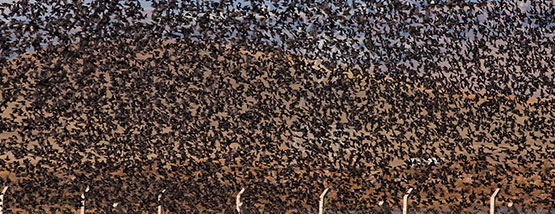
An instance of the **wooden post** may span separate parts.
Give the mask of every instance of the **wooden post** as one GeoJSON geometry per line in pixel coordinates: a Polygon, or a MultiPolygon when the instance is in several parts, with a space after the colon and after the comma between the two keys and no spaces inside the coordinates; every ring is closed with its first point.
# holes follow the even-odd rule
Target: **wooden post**
{"type": "Polygon", "coordinates": [[[512,205],[514,205],[513,202],[509,202],[508,205],[509,213],[514,214],[519,214],[519,212],[517,208],[512,205]]]}
{"type": "Polygon", "coordinates": [[[411,193],[413,190],[413,188],[410,188],[407,192],[403,197],[403,214],[407,214],[408,212],[408,198],[411,193]]]}
{"type": "Polygon", "coordinates": [[[84,192],[83,194],[82,192],[81,199],[82,197],[81,203],[80,214],[85,214],[85,192],[86,194],[89,190],[89,186],[87,186],[84,192]]]}
{"type": "Polygon", "coordinates": [[[326,188],[322,194],[320,195],[319,206],[319,214],[323,214],[324,205],[324,201],[325,197],[329,190],[329,188],[326,188]]]}
{"type": "Polygon", "coordinates": [[[162,214],[162,205],[161,200],[162,196],[166,191],[166,189],[164,189],[158,196],[158,214],[162,214]]]}
{"type": "Polygon", "coordinates": [[[6,186],[2,191],[0,197],[0,214],[3,214],[4,206],[4,196],[8,188],[8,186],[6,186]]]}
{"type": "Polygon", "coordinates": [[[378,204],[382,209],[384,213],[385,214],[391,214],[391,209],[386,205],[384,201],[380,201],[379,203],[378,201],[378,204]]]}
{"type": "Polygon", "coordinates": [[[243,213],[242,212],[241,206],[244,204],[242,203],[240,198],[242,193],[245,191],[245,188],[242,188],[240,192],[237,194],[236,199],[236,209],[239,214],[243,213]]]}
{"type": "Polygon", "coordinates": [[[490,214],[495,214],[495,199],[500,190],[500,188],[497,188],[493,194],[491,195],[490,200],[490,214]]]}

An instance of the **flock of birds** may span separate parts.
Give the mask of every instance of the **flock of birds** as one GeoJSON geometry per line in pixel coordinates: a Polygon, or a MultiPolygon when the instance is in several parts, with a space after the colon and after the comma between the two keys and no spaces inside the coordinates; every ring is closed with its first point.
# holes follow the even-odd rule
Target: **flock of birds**
{"type": "Polygon", "coordinates": [[[512,202],[526,213],[541,210],[551,213],[555,206],[555,119],[554,91],[555,1],[311,1],[297,0],[147,1],[151,7],[146,9],[137,1],[34,1],[20,0],[0,5],[0,187],[10,186],[3,205],[7,212],[46,213],[69,212],[80,207],[81,196],[87,186],[87,211],[97,213],[124,212],[128,213],[155,212],[161,190],[166,190],[162,200],[165,211],[172,213],[234,212],[234,196],[244,187],[244,204],[250,212],[277,213],[314,211],[320,192],[329,187],[330,209],[340,213],[355,209],[363,213],[379,213],[378,200],[397,207],[406,189],[415,188],[411,203],[412,211],[427,213],[475,213],[485,206],[495,188],[502,188],[498,201],[512,202]]]}

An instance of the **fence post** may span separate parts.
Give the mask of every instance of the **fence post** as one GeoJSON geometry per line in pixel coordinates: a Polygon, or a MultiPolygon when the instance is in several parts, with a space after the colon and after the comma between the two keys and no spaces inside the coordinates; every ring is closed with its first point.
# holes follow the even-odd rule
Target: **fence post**
{"type": "Polygon", "coordinates": [[[514,214],[519,214],[519,212],[517,208],[512,205],[514,205],[513,202],[509,202],[508,205],[509,213],[514,214]]]}
{"type": "Polygon", "coordinates": [[[158,196],[158,214],[162,214],[162,205],[161,200],[162,196],[166,191],[166,189],[164,189],[158,196]]]}
{"type": "Polygon", "coordinates": [[[89,186],[88,185],[83,193],[82,192],[81,199],[82,199],[81,202],[80,214],[85,214],[85,192],[86,194],[89,190],[89,186]]]}
{"type": "Polygon", "coordinates": [[[379,203],[378,201],[378,204],[382,209],[384,213],[385,214],[391,214],[391,212],[390,208],[386,205],[384,201],[380,201],[379,203]]]}
{"type": "Polygon", "coordinates": [[[0,214],[3,214],[4,206],[4,196],[8,188],[8,186],[6,186],[2,191],[0,197],[0,214]]]}
{"type": "Polygon", "coordinates": [[[407,192],[403,197],[403,214],[407,214],[408,212],[408,198],[411,193],[413,190],[413,188],[410,188],[407,192]]]}
{"type": "Polygon", "coordinates": [[[325,197],[329,190],[329,188],[326,188],[322,194],[320,195],[319,206],[319,214],[323,214],[324,205],[324,201],[325,197]]]}
{"type": "Polygon", "coordinates": [[[119,205],[118,203],[114,203],[113,206],[116,210],[118,214],[124,214],[123,209],[119,205]]]}
{"type": "Polygon", "coordinates": [[[241,195],[245,190],[245,188],[242,188],[240,192],[237,194],[236,199],[236,209],[239,214],[243,213],[242,210],[241,206],[244,204],[241,202],[241,195]]]}
{"type": "Polygon", "coordinates": [[[490,200],[490,214],[495,214],[495,199],[500,190],[500,188],[497,188],[493,194],[491,195],[490,200]]]}

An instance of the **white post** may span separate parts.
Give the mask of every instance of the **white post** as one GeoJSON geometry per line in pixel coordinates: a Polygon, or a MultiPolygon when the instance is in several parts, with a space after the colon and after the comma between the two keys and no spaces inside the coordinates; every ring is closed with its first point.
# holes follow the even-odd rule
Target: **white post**
{"type": "Polygon", "coordinates": [[[86,194],[89,190],[89,186],[88,185],[86,189],[85,190],[83,194],[82,192],[81,199],[82,197],[81,204],[80,214],[85,214],[85,192],[86,194]]]}
{"type": "Polygon", "coordinates": [[[0,214],[3,214],[4,202],[4,196],[8,188],[8,186],[6,186],[2,191],[0,197],[0,214]]]}
{"type": "Polygon", "coordinates": [[[113,206],[115,208],[116,208],[118,214],[124,214],[123,210],[119,204],[118,203],[114,203],[113,206]]]}
{"type": "Polygon", "coordinates": [[[323,214],[324,205],[324,201],[325,197],[329,190],[329,188],[326,188],[322,194],[320,195],[319,206],[319,214],[323,214]]]}
{"type": "Polygon", "coordinates": [[[517,208],[512,205],[514,205],[513,202],[509,202],[508,204],[508,208],[511,214],[519,214],[519,212],[517,208]]]}
{"type": "Polygon", "coordinates": [[[407,214],[408,212],[408,198],[411,193],[413,190],[413,188],[410,188],[407,192],[403,197],[403,214],[407,214]]]}
{"type": "Polygon", "coordinates": [[[495,214],[495,199],[497,195],[500,190],[500,188],[497,188],[493,194],[491,195],[490,200],[490,214],[495,214]]]}
{"type": "Polygon", "coordinates": [[[166,192],[166,189],[164,189],[158,196],[158,205],[159,203],[158,208],[158,214],[162,214],[162,205],[161,200],[162,194],[166,192]]]}
{"type": "Polygon", "coordinates": [[[236,209],[238,213],[241,213],[241,206],[244,204],[241,201],[240,196],[241,198],[241,194],[245,191],[245,188],[242,188],[240,192],[237,194],[236,199],[236,209]]]}

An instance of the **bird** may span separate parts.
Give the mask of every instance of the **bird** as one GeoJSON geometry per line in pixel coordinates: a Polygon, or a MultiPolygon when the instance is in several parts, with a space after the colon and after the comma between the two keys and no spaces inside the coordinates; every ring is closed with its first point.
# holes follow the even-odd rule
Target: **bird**
{"type": "MultiPolygon", "coordinates": [[[[360,209],[374,209],[378,197],[389,203],[400,199],[394,197],[410,183],[424,184],[414,203],[441,212],[442,207],[458,213],[468,211],[486,196],[477,191],[499,185],[515,185],[510,194],[529,196],[554,193],[543,184],[553,182],[550,170],[553,112],[552,55],[549,50],[553,38],[548,35],[552,4],[539,1],[524,5],[500,1],[454,3],[450,1],[409,2],[405,1],[374,2],[262,1],[235,2],[171,1],[153,2],[147,9],[137,0],[122,2],[58,2],[53,5],[27,1],[0,3],[0,72],[0,129],[2,185],[9,184],[14,207],[24,207],[31,212],[43,212],[37,205],[59,203],[59,198],[80,199],[82,185],[94,185],[88,196],[92,207],[109,207],[114,200],[125,204],[128,212],[152,209],[153,204],[160,204],[160,196],[149,192],[153,189],[164,189],[164,210],[177,213],[226,211],[233,190],[242,185],[253,187],[244,202],[254,212],[308,211],[317,190],[328,185],[339,186],[333,207],[349,210],[352,201],[360,201],[360,209]]],[[[522,205],[552,207],[554,200],[531,198],[522,205]]]]}

